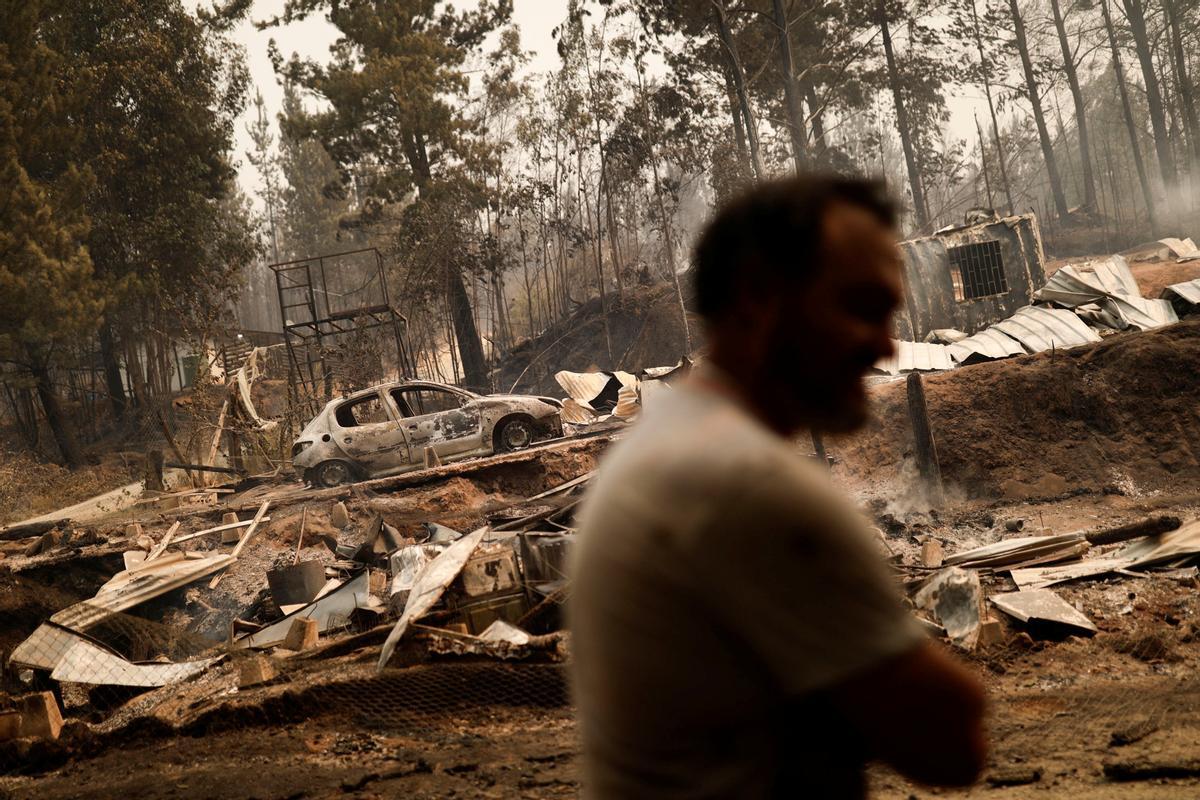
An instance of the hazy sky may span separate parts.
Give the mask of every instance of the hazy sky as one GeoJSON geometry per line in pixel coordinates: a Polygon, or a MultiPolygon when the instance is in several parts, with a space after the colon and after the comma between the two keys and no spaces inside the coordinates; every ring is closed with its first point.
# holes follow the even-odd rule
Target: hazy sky
{"type": "MultiPolygon", "coordinates": [[[[303,57],[328,60],[330,46],[336,38],[337,30],[320,13],[296,24],[258,31],[251,21],[243,22],[234,32],[234,39],[244,46],[252,81],[262,94],[273,123],[282,103],[282,89],[277,80],[267,54],[269,41],[274,38],[280,51],[286,58],[295,53],[303,57]]],[[[535,52],[529,68],[533,71],[554,70],[558,65],[558,57],[550,31],[565,18],[567,0],[514,0],[514,21],[520,27],[524,49],[535,52]]],[[[239,163],[240,183],[251,197],[259,184],[258,175],[244,154],[252,147],[246,127],[255,113],[250,102],[237,131],[236,153],[239,163]]],[[[282,13],[285,0],[258,0],[253,5],[252,20],[266,20],[282,13]]],[[[469,1],[454,3],[460,7],[468,7],[475,4],[469,1]]]]}

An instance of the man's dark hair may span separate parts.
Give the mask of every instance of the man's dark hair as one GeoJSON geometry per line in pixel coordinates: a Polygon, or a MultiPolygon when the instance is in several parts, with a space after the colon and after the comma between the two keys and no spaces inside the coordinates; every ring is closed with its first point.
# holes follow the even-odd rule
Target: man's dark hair
{"type": "Polygon", "coordinates": [[[839,201],[863,208],[890,227],[895,227],[897,211],[882,181],[812,174],[777,180],[757,186],[724,206],[703,232],[695,250],[694,283],[697,311],[709,322],[721,318],[747,289],[766,294],[775,292],[782,282],[801,282],[815,273],[821,259],[821,222],[826,208],[839,201]]]}

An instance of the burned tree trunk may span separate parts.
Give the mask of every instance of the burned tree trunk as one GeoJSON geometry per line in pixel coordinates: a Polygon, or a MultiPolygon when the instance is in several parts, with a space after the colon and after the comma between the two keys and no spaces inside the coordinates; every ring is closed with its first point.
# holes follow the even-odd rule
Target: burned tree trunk
{"type": "Polygon", "coordinates": [[[1158,235],[1159,229],[1153,197],[1137,137],[1137,127],[1134,119],[1123,67],[1109,9],[1106,0],[1101,0],[1100,4],[1112,55],[1112,62],[1126,126],[1130,139],[1131,153],[1145,202],[1152,234],[1158,235]]]}
{"type": "Polygon", "coordinates": [[[976,44],[983,73],[984,87],[991,120],[992,131],[1002,185],[1007,203],[1007,214],[1015,213],[1015,206],[1012,195],[1004,152],[1002,147],[994,101],[991,88],[990,71],[986,59],[979,27],[979,23],[975,4],[972,0],[971,8],[976,44]]]}
{"type": "Polygon", "coordinates": [[[1016,0],[1008,0],[1013,23],[1016,42],[1024,74],[1028,99],[1031,105],[1050,184],[1051,191],[1057,215],[1064,220],[1068,215],[1068,208],[1050,137],[1044,116],[1038,86],[1029,51],[1024,24],[1016,0]]]}
{"type": "Polygon", "coordinates": [[[816,95],[815,90],[811,82],[806,82],[804,86],[805,101],[808,107],[817,158],[826,148],[826,143],[822,107],[816,95]]]}
{"type": "Polygon", "coordinates": [[[766,178],[761,160],[757,127],[746,84],[745,76],[728,21],[723,2],[713,3],[715,21],[722,46],[725,52],[728,69],[733,82],[742,115],[749,146],[750,156],[756,179],[760,181],[766,178]]]}
{"type": "Polygon", "coordinates": [[[1163,0],[1163,6],[1167,16],[1169,36],[1180,100],[1183,110],[1183,117],[1193,160],[1200,161],[1200,117],[1198,119],[1192,84],[1187,72],[1187,63],[1181,34],[1177,0],[1163,0]]]}
{"type": "Polygon", "coordinates": [[[1060,8],[1059,0],[1051,0],[1051,6],[1067,79],[1074,105],[1079,143],[1083,188],[1083,206],[1090,211],[1094,211],[1096,206],[1096,188],[1091,159],[1085,106],[1075,64],[1066,33],[1064,18],[1060,8]]]}
{"type": "Polygon", "coordinates": [[[128,406],[111,326],[107,321],[100,326],[99,336],[100,351],[106,387],[109,395],[115,418],[119,420],[124,417],[128,406]]]}
{"type": "Polygon", "coordinates": [[[44,359],[37,354],[31,354],[30,372],[34,378],[36,391],[49,427],[66,466],[72,470],[83,466],[82,454],[69,419],[63,410],[48,367],[44,359]]]}
{"type": "Polygon", "coordinates": [[[1129,23],[1144,81],[1148,113],[1150,118],[1160,174],[1168,197],[1168,206],[1173,214],[1175,209],[1174,197],[1177,191],[1178,177],[1167,129],[1163,99],[1150,47],[1146,26],[1144,10],[1140,0],[1124,0],[1124,10],[1129,23]]]}
{"type": "Polygon", "coordinates": [[[779,65],[784,90],[787,119],[794,162],[797,171],[802,170],[807,162],[806,133],[800,95],[795,79],[795,69],[789,33],[789,24],[783,5],[783,0],[773,0],[773,13],[779,39],[779,65]]]}
{"type": "Polygon", "coordinates": [[[469,389],[486,390],[488,386],[487,366],[477,328],[461,271],[451,266],[448,270],[447,281],[452,323],[462,362],[464,381],[469,389]]]}
{"type": "Polygon", "coordinates": [[[727,64],[723,70],[725,78],[729,105],[733,128],[735,145],[739,158],[739,163],[748,175],[752,172],[753,168],[750,157],[745,133],[743,119],[736,89],[727,64]]]}
{"type": "Polygon", "coordinates": [[[904,100],[884,2],[879,0],[877,4],[877,22],[880,27],[889,81],[894,103],[900,137],[908,174],[913,201],[916,224],[921,231],[926,231],[929,224],[929,214],[925,199],[922,179],[912,140],[913,134],[904,100]]]}

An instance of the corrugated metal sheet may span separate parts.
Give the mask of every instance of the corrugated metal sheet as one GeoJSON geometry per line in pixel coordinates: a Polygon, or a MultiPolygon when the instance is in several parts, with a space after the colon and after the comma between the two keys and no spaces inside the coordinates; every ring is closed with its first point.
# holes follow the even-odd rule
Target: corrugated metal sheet
{"type": "Polygon", "coordinates": [[[219,571],[238,560],[230,554],[217,554],[210,556],[187,554],[184,561],[162,561],[134,571],[128,570],[118,573],[103,586],[92,599],[80,602],[61,610],[50,617],[50,621],[63,627],[82,632],[117,613],[121,612],[219,571]]]}
{"type": "Polygon", "coordinates": [[[1071,311],[1039,307],[1021,308],[1012,318],[996,323],[993,327],[1014,338],[1032,352],[1039,352],[1054,348],[1066,348],[1100,341],[1100,337],[1071,311]]]}
{"type": "Polygon", "coordinates": [[[975,355],[993,359],[999,359],[1011,356],[1022,355],[1026,352],[1018,342],[993,326],[948,346],[948,352],[955,361],[961,363],[975,355]]]}
{"type": "Polygon", "coordinates": [[[1177,258],[1182,261],[1191,260],[1200,258],[1200,252],[1192,239],[1188,238],[1181,240],[1169,237],[1158,240],[1161,244],[1166,246],[1172,253],[1177,258]]]}
{"type": "Polygon", "coordinates": [[[1160,299],[1146,299],[1139,296],[1111,297],[1101,302],[1101,307],[1117,316],[1123,325],[1112,326],[1117,328],[1132,327],[1147,330],[1178,322],[1178,317],[1169,301],[1160,299]]]}
{"type": "Polygon", "coordinates": [[[875,365],[875,369],[893,375],[904,372],[942,370],[952,369],[955,365],[946,345],[910,342],[893,340],[896,352],[893,357],[881,360],[875,365]]]}
{"type": "Polygon", "coordinates": [[[1135,279],[1124,258],[1114,254],[1105,260],[1065,266],[1055,273],[1035,295],[1037,299],[1074,309],[1088,322],[1118,330],[1123,330],[1131,327],[1146,330],[1177,322],[1177,316],[1167,301],[1146,299],[1142,297],[1135,279]],[[1097,308],[1083,308],[1094,304],[1097,308]]]}
{"type": "Polygon", "coordinates": [[[1163,292],[1163,298],[1169,298],[1172,296],[1177,296],[1182,299],[1193,305],[1200,305],[1200,278],[1189,281],[1175,284],[1167,287],[1163,292]]]}
{"type": "Polygon", "coordinates": [[[1136,281],[1124,259],[1116,254],[1104,260],[1064,266],[1050,277],[1043,288],[1035,292],[1035,298],[1042,301],[1053,302],[1072,308],[1112,296],[1141,297],[1136,281]]]}

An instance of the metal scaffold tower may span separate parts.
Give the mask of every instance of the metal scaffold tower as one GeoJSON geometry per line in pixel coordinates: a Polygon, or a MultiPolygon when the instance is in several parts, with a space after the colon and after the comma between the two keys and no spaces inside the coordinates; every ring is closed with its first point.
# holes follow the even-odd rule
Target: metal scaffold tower
{"type": "Polygon", "coordinates": [[[394,340],[396,372],[402,377],[413,376],[412,360],[405,343],[406,318],[393,306],[389,295],[383,258],[377,248],[365,248],[269,265],[275,276],[289,363],[290,401],[299,412],[314,416],[333,395],[337,365],[335,353],[338,341],[376,329],[386,339],[394,340]]]}

